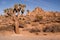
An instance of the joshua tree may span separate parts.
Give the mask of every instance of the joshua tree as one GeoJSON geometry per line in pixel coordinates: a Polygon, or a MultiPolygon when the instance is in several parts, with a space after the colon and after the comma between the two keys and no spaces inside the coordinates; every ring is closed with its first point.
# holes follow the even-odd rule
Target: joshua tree
{"type": "Polygon", "coordinates": [[[18,19],[15,14],[19,11],[17,11],[17,6],[15,4],[15,11],[13,8],[9,8],[9,13],[12,17],[10,18],[12,18],[16,21],[14,21],[15,27],[15,31],[18,35],[19,33],[19,24],[18,19]]]}
{"type": "Polygon", "coordinates": [[[20,11],[19,6],[20,5],[16,4],[14,6],[14,13],[18,13],[17,16],[18,14],[18,19],[20,15],[20,11]]]}
{"type": "Polygon", "coordinates": [[[18,4],[15,4],[14,7],[14,12],[16,12],[17,14],[18,10],[18,4]]]}
{"type": "Polygon", "coordinates": [[[25,9],[26,5],[23,4],[16,4],[14,5],[14,9],[10,8],[9,9],[6,9],[4,11],[5,12],[5,15],[12,16],[15,21],[15,31],[17,34],[19,34],[19,22],[18,22],[19,20],[18,19],[20,15],[20,10],[22,14],[24,13],[24,9],[25,9]],[[15,14],[18,13],[18,18],[16,16],[15,14]],[[13,16],[12,15],[13,15],[13,16]]]}
{"type": "Polygon", "coordinates": [[[18,4],[15,4],[14,6],[14,10],[13,10],[15,14],[18,13],[18,18],[14,15],[13,18],[14,16],[15,24],[15,31],[18,35],[19,33],[19,24],[18,20],[19,16],[20,16],[19,13],[20,11],[18,7],[18,4]]]}
{"type": "Polygon", "coordinates": [[[19,8],[21,12],[21,15],[23,15],[26,5],[22,4],[19,4],[19,8]]]}
{"type": "Polygon", "coordinates": [[[15,4],[14,7],[14,12],[17,13],[18,13],[18,19],[20,15],[20,11],[22,16],[23,15],[25,7],[27,6],[23,4],[15,4]]]}
{"type": "Polygon", "coordinates": [[[19,31],[19,21],[18,23],[19,19],[18,21],[19,15],[20,17],[20,12],[21,10],[22,14],[24,13],[24,9],[26,6],[21,4],[17,5],[19,4],[15,4],[14,7],[14,13],[18,13],[18,18],[15,16],[14,15],[15,25],[15,30],[18,35],[19,31]]]}
{"type": "Polygon", "coordinates": [[[13,14],[13,9],[11,8],[7,9],[5,9],[4,12],[6,16],[12,16],[13,14]]]}
{"type": "Polygon", "coordinates": [[[29,16],[30,12],[30,10],[27,10],[27,16],[29,16]]]}
{"type": "Polygon", "coordinates": [[[15,15],[13,11],[13,8],[9,8],[9,13],[11,16],[15,15]]]}
{"type": "Polygon", "coordinates": [[[31,11],[27,10],[27,14],[28,13],[31,11]]]}
{"type": "Polygon", "coordinates": [[[6,9],[4,10],[5,16],[8,16],[9,11],[8,10],[10,9],[6,9]]]}

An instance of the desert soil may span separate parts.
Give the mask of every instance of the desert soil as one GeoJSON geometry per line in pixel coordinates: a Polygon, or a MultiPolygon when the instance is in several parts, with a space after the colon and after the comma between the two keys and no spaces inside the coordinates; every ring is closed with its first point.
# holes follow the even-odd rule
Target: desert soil
{"type": "Polygon", "coordinates": [[[6,32],[2,32],[0,35],[0,40],[60,40],[60,33],[39,33],[39,35],[37,35],[34,33],[30,33],[26,31],[27,32],[20,32],[20,34],[15,34],[13,31],[13,33],[8,31],[6,32]]]}
{"type": "Polygon", "coordinates": [[[20,33],[20,35],[14,34],[15,35],[5,36],[0,36],[0,40],[60,40],[60,35],[48,36],[37,36],[31,37],[33,36],[30,37],[21,35],[20,33]]]}

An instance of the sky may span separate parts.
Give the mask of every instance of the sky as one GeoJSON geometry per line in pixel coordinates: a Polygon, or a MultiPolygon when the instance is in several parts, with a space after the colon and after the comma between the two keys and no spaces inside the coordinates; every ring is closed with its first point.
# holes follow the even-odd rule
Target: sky
{"type": "Polygon", "coordinates": [[[59,11],[60,13],[60,0],[0,0],[0,14],[3,14],[5,12],[3,10],[7,8],[10,8],[14,6],[14,4],[26,4],[26,9],[25,10],[29,9],[31,12],[34,8],[39,7],[47,11],[59,11]]]}

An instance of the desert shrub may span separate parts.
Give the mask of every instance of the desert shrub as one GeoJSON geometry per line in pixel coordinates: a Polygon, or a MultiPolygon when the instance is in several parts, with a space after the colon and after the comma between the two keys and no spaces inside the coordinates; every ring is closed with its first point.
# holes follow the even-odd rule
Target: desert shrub
{"type": "Polygon", "coordinates": [[[30,21],[25,21],[26,24],[30,24],[30,21]]]}
{"type": "Polygon", "coordinates": [[[39,26],[39,22],[32,22],[31,24],[32,26],[37,27],[38,24],[39,26]]]}
{"type": "Polygon", "coordinates": [[[60,23],[60,17],[56,17],[55,19],[55,23],[56,22],[60,23]]]}
{"type": "Polygon", "coordinates": [[[37,29],[32,28],[32,29],[28,31],[31,33],[35,33],[40,32],[40,29],[35,28],[37,29]]]}
{"type": "Polygon", "coordinates": [[[37,32],[34,34],[39,35],[39,33],[37,32]]]}
{"type": "Polygon", "coordinates": [[[11,25],[4,27],[0,27],[0,31],[7,30],[5,31],[10,31],[14,30],[14,27],[11,25]]]}
{"type": "Polygon", "coordinates": [[[43,16],[37,15],[36,16],[36,20],[35,18],[34,22],[38,22],[42,20],[43,18],[43,16]]]}
{"type": "Polygon", "coordinates": [[[36,18],[41,20],[42,18],[42,16],[36,16],[38,17],[36,18]]]}
{"type": "Polygon", "coordinates": [[[50,26],[46,26],[44,29],[43,27],[43,32],[60,32],[60,26],[58,25],[54,25],[50,26]]]}
{"type": "Polygon", "coordinates": [[[24,24],[20,24],[19,27],[20,28],[24,28],[24,24]]]}

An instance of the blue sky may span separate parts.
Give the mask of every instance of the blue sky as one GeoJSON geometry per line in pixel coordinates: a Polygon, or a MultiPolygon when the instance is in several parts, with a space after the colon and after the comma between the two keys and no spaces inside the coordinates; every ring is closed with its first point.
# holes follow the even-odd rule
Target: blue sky
{"type": "Polygon", "coordinates": [[[0,14],[3,14],[3,10],[7,8],[13,7],[13,5],[18,3],[19,5],[19,3],[26,4],[26,11],[27,9],[32,10],[36,7],[40,7],[45,10],[52,11],[59,11],[60,13],[60,0],[0,0],[0,14]]]}

